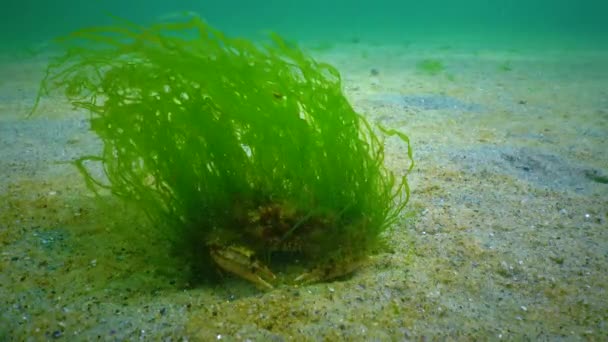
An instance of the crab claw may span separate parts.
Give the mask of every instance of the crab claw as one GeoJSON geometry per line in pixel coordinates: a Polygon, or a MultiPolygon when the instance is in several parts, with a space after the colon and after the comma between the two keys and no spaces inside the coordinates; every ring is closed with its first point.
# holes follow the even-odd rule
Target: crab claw
{"type": "Polygon", "coordinates": [[[301,284],[309,284],[317,282],[326,281],[351,274],[362,266],[364,260],[360,259],[355,260],[346,260],[339,262],[331,261],[302,274],[295,278],[294,281],[301,284]]]}
{"type": "Polygon", "coordinates": [[[211,257],[220,268],[235,275],[251,282],[259,288],[268,290],[275,288],[268,282],[276,280],[276,276],[264,265],[255,258],[254,252],[244,247],[236,246],[221,247],[219,246],[211,246],[210,253],[211,257]]]}

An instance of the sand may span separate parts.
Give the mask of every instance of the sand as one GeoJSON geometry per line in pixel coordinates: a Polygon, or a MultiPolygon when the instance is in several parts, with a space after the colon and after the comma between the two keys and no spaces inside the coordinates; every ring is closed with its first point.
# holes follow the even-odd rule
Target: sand
{"type": "MultiPolygon", "coordinates": [[[[55,339],[78,340],[420,340],[449,338],[455,340],[608,340],[608,184],[608,51],[560,46],[483,48],[446,43],[382,45],[366,42],[351,42],[309,47],[315,58],[330,62],[342,72],[345,92],[355,107],[373,121],[406,132],[412,140],[416,166],[409,176],[413,196],[401,220],[385,234],[387,244],[353,275],[337,281],[303,286],[282,286],[264,293],[243,280],[226,275],[222,283],[192,286],[168,256],[166,242],[152,234],[135,209],[105,194],[98,200],[88,191],[78,172],[67,162],[82,154],[96,153],[102,145],[88,131],[87,113],[75,112],[59,98],[45,99],[38,115],[23,119],[33,101],[45,63],[45,57],[4,56],[0,62],[0,340],[32,340],[55,339]],[[422,60],[440,61],[442,68],[434,74],[419,67],[422,60]]],[[[387,143],[387,165],[397,173],[405,172],[405,146],[390,139],[387,143]]]]}

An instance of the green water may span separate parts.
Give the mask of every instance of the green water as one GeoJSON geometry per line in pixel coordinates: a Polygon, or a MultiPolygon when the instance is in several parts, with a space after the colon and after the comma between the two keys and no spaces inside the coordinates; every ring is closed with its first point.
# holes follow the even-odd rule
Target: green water
{"type": "Polygon", "coordinates": [[[450,1],[446,0],[408,1],[389,0],[369,1],[354,0],[312,1],[287,0],[245,1],[188,1],[184,0],[172,1],[95,1],[61,0],[56,1],[26,0],[4,3],[0,12],[0,40],[7,46],[37,43],[81,27],[109,23],[111,14],[142,23],[170,17],[177,13],[188,11],[198,14],[212,24],[231,34],[254,35],[270,30],[297,40],[373,39],[399,42],[412,36],[460,37],[464,39],[481,39],[490,42],[497,40],[512,42],[532,36],[554,40],[566,37],[569,41],[588,42],[606,44],[608,29],[604,16],[608,11],[608,3],[600,0],[527,0],[500,1],[480,0],[450,1]]]}

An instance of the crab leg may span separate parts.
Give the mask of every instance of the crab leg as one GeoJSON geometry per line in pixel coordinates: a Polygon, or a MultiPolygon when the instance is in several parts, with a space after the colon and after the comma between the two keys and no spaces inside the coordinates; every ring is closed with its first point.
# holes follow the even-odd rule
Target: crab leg
{"type": "Polygon", "coordinates": [[[304,284],[309,284],[322,281],[326,281],[351,274],[361,267],[365,260],[361,259],[354,260],[349,260],[337,262],[331,261],[327,264],[316,267],[311,270],[300,275],[293,280],[297,283],[304,284]]]}
{"type": "Polygon", "coordinates": [[[224,248],[215,246],[210,249],[210,254],[212,258],[219,267],[235,275],[251,282],[261,289],[271,289],[275,288],[266,280],[272,281],[276,279],[276,276],[264,265],[259,262],[254,256],[254,252],[242,247],[232,246],[224,248]]]}

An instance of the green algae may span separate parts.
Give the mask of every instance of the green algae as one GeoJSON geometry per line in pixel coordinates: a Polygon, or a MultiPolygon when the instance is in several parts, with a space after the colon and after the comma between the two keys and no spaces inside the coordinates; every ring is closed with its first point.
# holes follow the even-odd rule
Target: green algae
{"type": "Polygon", "coordinates": [[[585,170],[583,173],[586,178],[594,182],[604,184],[608,184],[608,177],[603,174],[598,170],[585,170]]]}
{"type": "Polygon", "coordinates": [[[426,74],[434,76],[444,71],[445,67],[443,63],[439,60],[433,59],[425,59],[421,61],[416,65],[416,66],[418,70],[426,74]]]}
{"type": "Polygon", "coordinates": [[[505,72],[509,72],[513,70],[512,62],[510,61],[505,61],[498,66],[498,70],[505,72]]]}
{"type": "Polygon", "coordinates": [[[186,22],[156,24],[145,27],[123,22],[114,26],[83,29],[61,39],[68,52],[50,62],[36,102],[54,91],[61,91],[75,107],[90,112],[90,128],[104,142],[101,155],[85,155],[74,161],[92,191],[107,189],[114,195],[136,204],[197,270],[207,271],[210,260],[208,250],[212,244],[245,244],[259,254],[280,251],[296,252],[310,260],[323,260],[365,254],[378,243],[380,233],[396,221],[410,196],[406,176],[413,165],[408,137],[400,132],[379,127],[384,135],[397,137],[407,144],[408,163],[399,178],[385,168],[383,140],[363,116],[354,111],[342,92],[340,74],[333,66],[315,61],[274,34],[271,43],[261,47],[249,41],[227,37],[195,17],[186,22]],[[89,163],[100,163],[108,180],[96,178],[89,163]]]}

